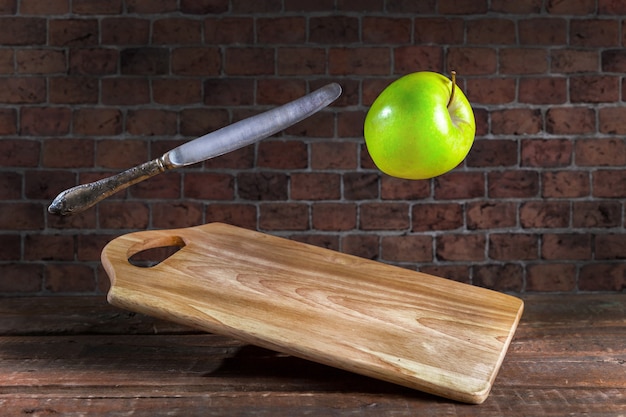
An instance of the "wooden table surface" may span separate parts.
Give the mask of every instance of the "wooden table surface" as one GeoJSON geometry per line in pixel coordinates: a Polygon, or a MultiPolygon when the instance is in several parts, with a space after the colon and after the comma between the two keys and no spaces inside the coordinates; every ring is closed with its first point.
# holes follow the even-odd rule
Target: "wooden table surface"
{"type": "Polygon", "coordinates": [[[0,298],[0,414],[4,416],[97,415],[150,416],[164,415],[201,416],[441,416],[626,416],[626,294],[596,294],[592,295],[529,295],[523,297],[526,304],[524,315],[488,399],[482,405],[466,405],[241,343],[225,337],[201,333],[176,325],[114,308],[101,297],[0,298]]]}

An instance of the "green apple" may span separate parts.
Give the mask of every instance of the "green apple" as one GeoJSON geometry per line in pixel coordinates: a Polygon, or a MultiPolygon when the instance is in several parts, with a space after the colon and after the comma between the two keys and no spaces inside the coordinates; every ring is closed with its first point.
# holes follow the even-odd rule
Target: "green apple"
{"type": "Polygon", "coordinates": [[[438,73],[425,71],[410,74],[399,78],[382,91],[370,108],[365,119],[364,132],[367,149],[377,167],[383,172],[391,176],[408,179],[426,179],[441,175],[453,169],[463,161],[473,144],[475,132],[475,120],[471,105],[461,90],[455,83],[455,73],[452,71],[452,80],[438,73]]]}

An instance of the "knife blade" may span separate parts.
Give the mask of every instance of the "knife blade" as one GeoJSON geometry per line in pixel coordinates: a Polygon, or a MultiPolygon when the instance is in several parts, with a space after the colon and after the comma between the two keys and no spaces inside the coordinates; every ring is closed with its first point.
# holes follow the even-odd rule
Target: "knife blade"
{"type": "Polygon", "coordinates": [[[91,207],[107,197],[132,185],[165,171],[197,163],[232,151],[264,139],[310,116],[336,100],[341,94],[342,90],[340,84],[332,83],[291,102],[232,124],[187,142],[169,151],[157,158],[112,176],[90,183],[79,185],[62,192],[53,200],[48,209],[51,214],[60,215],[67,215],[79,213],[91,207]]]}

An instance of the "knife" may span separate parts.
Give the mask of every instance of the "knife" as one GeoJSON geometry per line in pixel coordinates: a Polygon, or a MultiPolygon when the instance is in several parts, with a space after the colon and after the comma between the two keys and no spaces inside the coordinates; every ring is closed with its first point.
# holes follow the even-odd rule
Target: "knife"
{"type": "Polygon", "coordinates": [[[288,103],[265,112],[234,123],[185,143],[169,151],[157,158],[112,176],[90,183],[79,185],[62,192],[53,200],[48,209],[51,214],[68,215],[82,212],[107,197],[134,184],[168,170],[194,164],[232,151],[264,139],[310,116],[330,104],[340,96],[342,90],[339,84],[331,83],[307,95],[288,103]]]}

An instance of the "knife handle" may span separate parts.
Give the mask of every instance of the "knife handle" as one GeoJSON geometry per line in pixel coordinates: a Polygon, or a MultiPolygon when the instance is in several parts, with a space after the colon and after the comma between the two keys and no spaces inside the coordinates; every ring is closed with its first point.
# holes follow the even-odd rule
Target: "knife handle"
{"type": "Polygon", "coordinates": [[[112,176],[93,182],[79,185],[64,191],[55,198],[48,208],[49,213],[57,215],[66,215],[73,214],[84,211],[107,197],[132,185],[156,175],[172,167],[166,160],[167,153],[163,156],[144,163],[112,176]]]}

